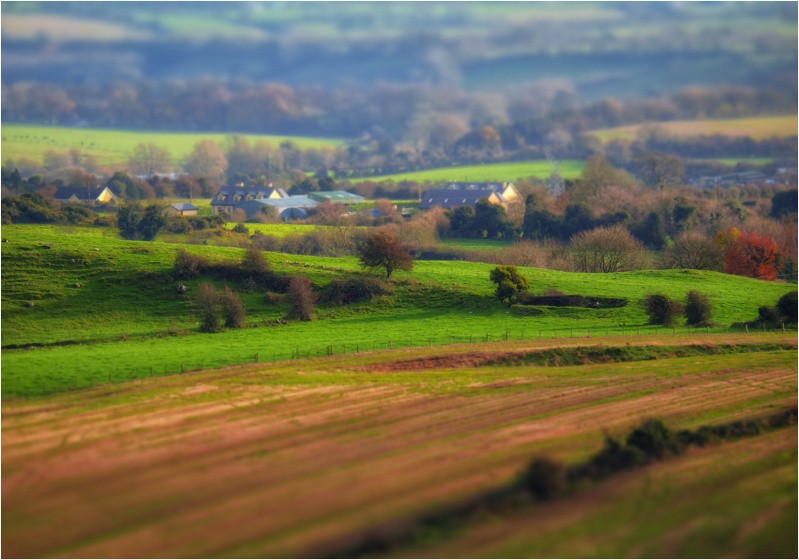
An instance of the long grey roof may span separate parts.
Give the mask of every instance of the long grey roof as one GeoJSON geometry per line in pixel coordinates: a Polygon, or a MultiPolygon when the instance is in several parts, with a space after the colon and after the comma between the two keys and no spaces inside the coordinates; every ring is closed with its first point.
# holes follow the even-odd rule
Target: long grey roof
{"type": "Polygon", "coordinates": [[[424,209],[439,206],[445,208],[454,208],[465,205],[474,206],[480,200],[489,198],[495,194],[502,202],[505,199],[498,193],[490,189],[469,190],[449,189],[444,189],[435,189],[424,192],[419,205],[419,209],[424,209]]]}

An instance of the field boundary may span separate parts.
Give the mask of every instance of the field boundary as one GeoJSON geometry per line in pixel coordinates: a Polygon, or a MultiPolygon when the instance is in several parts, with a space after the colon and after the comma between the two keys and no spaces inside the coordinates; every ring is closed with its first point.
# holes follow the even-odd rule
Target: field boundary
{"type": "MultiPolygon", "coordinates": [[[[609,339],[607,348],[639,346],[631,343],[637,340],[654,337],[666,341],[673,337],[688,336],[737,335],[745,339],[750,337],[753,342],[733,343],[726,341],[679,343],[668,345],[681,348],[699,344],[712,344],[720,346],[741,346],[730,353],[764,350],[756,348],[759,339],[782,336],[790,332],[782,329],[775,330],[673,328],[654,332],[650,329],[625,327],[618,330],[606,329],[597,330],[573,329],[507,332],[500,335],[485,334],[471,337],[451,335],[440,337],[424,337],[424,340],[414,339],[376,341],[369,343],[340,343],[315,345],[311,348],[291,348],[281,351],[254,349],[252,353],[239,352],[227,357],[229,361],[209,363],[204,360],[195,361],[183,360],[165,365],[156,364],[111,372],[74,382],[67,379],[59,380],[58,386],[41,393],[18,392],[3,395],[3,401],[19,398],[38,397],[139,380],[175,375],[213,371],[256,364],[274,364],[283,362],[356,355],[404,349],[445,348],[476,344],[511,342],[579,341],[583,339],[587,343],[609,339]]],[[[568,364],[555,355],[551,361],[545,360],[542,367],[555,367],[568,364]]],[[[766,350],[787,350],[791,348],[770,348],[766,350]]],[[[25,352],[25,349],[9,350],[11,352],[25,352]]],[[[140,336],[144,339],[153,337],[140,336]]]]}

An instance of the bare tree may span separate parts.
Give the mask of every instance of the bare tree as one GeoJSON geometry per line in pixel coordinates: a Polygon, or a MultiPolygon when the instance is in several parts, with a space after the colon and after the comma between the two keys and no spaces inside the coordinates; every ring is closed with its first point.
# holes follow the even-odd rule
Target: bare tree
{"type": "Polygon", "coordinates": [[[706,236],[698,232],[691,231],[682,233],[675,238],[674,245],[665,249],[661,258],[661,267],[666,268],[676,268],[723,271],[724,267],[724,258],[722,249],[706,236]]]}
{"type": "Polygon", "coordinates": [[[151,178],[159,172],[166,172],[170,171],[171,154],[168,150],[153,143],[140,143],[134,149],[128,162],[129,169],[132,174],[142,176],[146,179],[151,178]]]}
{"type": "Polygon", "coordinates": [[[305,321],[309,321],[313,320],[315,313],[315,303],[316,299],[313,293],[311,282],[306,277],[300,276],[291,277],[285,297],[289,305],[289,309],[288,318],[305,321]]]}
{"type": "Polygon", "coordinates": [[[600,272],[605,273],[639,269],[643,267],[646,261],[646,252],[643,246],[621,225],[611,227],[602,227],[579,233],[571,238],[571,246],[570,257],[576,270],[582,272],[600,272]]]}
{"type": "Polygon", "coordinates": [[[224,181],[228,164],[224,153],[218,144],[211,140],[205,139],[197,143],[185,162],[184,167],[187,173],[194,176],[207,178],[210,180],[220,182],[224,181]]]}

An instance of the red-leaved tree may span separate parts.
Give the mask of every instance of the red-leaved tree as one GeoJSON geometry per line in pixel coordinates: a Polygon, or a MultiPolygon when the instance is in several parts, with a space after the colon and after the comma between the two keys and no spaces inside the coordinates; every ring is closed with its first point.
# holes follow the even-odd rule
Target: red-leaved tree
{"type": "Polygon", "coordinates": [[[751,233],[742,233],[725,251],[725,269],[727,273],[767,280],[776,280],[779,266],[780,253],[776,243],[772,238],[751,233]]]}

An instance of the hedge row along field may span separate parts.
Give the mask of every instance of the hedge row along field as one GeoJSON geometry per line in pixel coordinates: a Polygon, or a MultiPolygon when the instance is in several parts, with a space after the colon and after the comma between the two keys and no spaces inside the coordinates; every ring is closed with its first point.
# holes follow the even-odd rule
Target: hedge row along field
{"type": "MultiPolygon", "coordinates": [[[[240,291],[247,310],[248,328],[212,334],[199,333],[199,318],[192,305],[192,295],[204,278],[187,281],[188,293],[180,294],[171,270],[178,250],[182,247],[213,262],[241,263],[243,249],[118,240],[116,230],[14,225],[4,227],[3,266],[3,389],[3,398],[50,393],[226,365],[394,348],[505,340],[621,336],[631,337],[653,333],[673,333],[671,329],[650,325],[641,303],[646,295],[656,291],[678,299],[694,288],[708,294],[714,306],[713,319],[724,332],[732,323],[753,320],[760,306],[772,305],[794,286],[709,272],[685,271],[647,271],[613,274],[579,274],[536,269],[520,269],[530,281],[532,293],[540,293],[551,287],[569,294],[629,299],[628,306],[610,309],[547,307],[535,318],[516,314],[494,299],[489,274],[494,265],[466,262],[418,261],[411,273],[396,272],[391,293],[370,301],[344,306],[320,304],[317,309],[318,320],[311,322],[285,322],[286,304],[266,302],[262,291],[240,291]]],[[[305,275],[319,290],[333,280],[363,273],[355,258],[328,258],[269,253],[274,272],[305,275]]],[[[676,332],[691,333],[708,331],[682,327],[676,332]]]]}
{"type": "MultiPolygon", "coordinates": [[[[246,366],[160,378],[4,403],[2,421],[4,554],[17,557],[208,556],[251,557],[321,557],[360,541],[377,527],[389,527],[509,483],[533,457],[545,456],[568,465],[581,463],[600,449],[604,433],[620,437],[646,418],[657,417],[675,431],[763,416],[796,404],[796,337],[788,334],[694,335],[687,337],[648,336],[578,343],[646,352],[667,342],[674,350],[661,352],[656,360],[562,366],[490,365],[508,353],[559,352],[564,356],[581,352],[572,341],[504,342],[444,348],[424,348],[246,366]],[[736,346],[725,354],[712,351],[718,343],[736,346]]],[[[678,459],[638,470],[518,516],[487,519],[465,532],[419,544],[422,549],[386,551],[403,557],[422,556],[751,556],[792,557],[796,556],[796,428],[685,453],[678,459]]]]}

